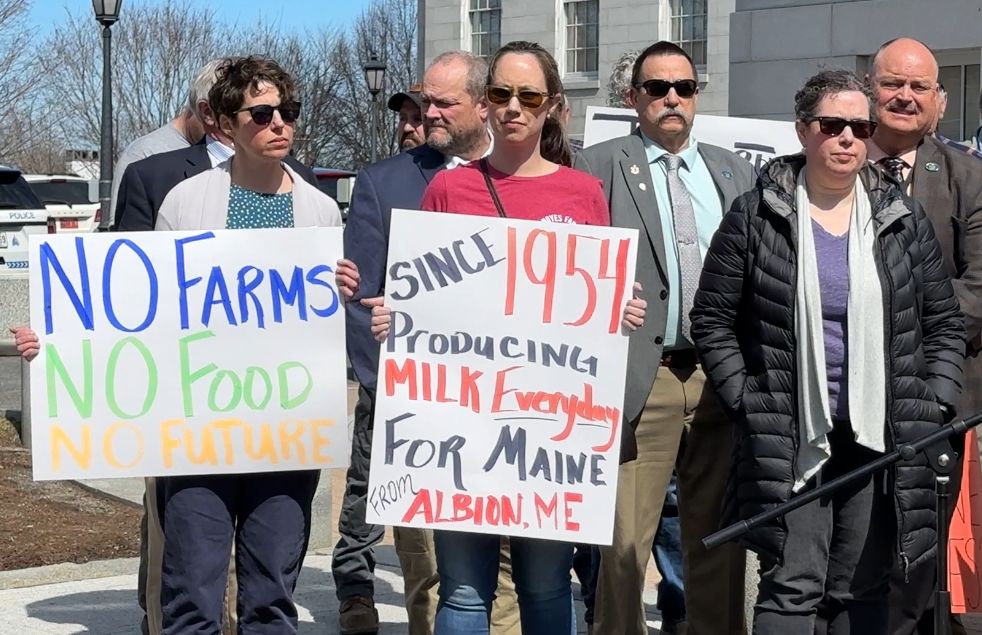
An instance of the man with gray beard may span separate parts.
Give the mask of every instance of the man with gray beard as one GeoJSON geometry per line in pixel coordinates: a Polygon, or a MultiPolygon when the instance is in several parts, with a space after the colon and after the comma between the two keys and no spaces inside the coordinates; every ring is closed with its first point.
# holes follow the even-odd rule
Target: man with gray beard
{"type": "Polygon", "coordinates": [[[659,42],[642,51],[633,65],[628,100],[640,116],[638,132],[589,147],[577,155],[574,166],[602,179],[614,226],[637,228],[640,236],[636,274],[650,305],[644,326],[630,335],[622,443],[612,546],[601,548],[593,628],[594,634],[646,635],[642,595],[645,572],[673,468],[677,469],[687,623],[664,624],[661,632],[694,635],[744,634],[744,552],[732,543],[707,552],[699,541],[719,527],[721,502],[730,462],[733,426],[708,384],[689,337],[689,314],[706,250],[723,216],[734,200],[752,186],[751,164],[727,150],[696,141],[690,134],[698,98],[698,77],[692,59],[674,43],[659,42]]]}
{"type": "MultiPolygon", "coordinates": [[[[335,549],[332,568],[340,604],[340,634],[357,635],[377,633],[379,626],[373,598],[375,560],[372,547],[384,536],[384,527],[365,523],[379,351],[379,345],[371,335],[371,309],[359,301],[384,295],[390,219],[392,208],[418,209],[429,180],[442,169],[453,169],[490,154],[491,138],[486,126],[487,108],[483,95],[487,68],[485,61],[463,51],[451,51],[437,56],[425,72],[420,97],[426,144],[383,160],[359,171],[344,233],[345,254],[357,264],[361,277],[359,291],[346,305],[348,354],[359,385],[359,398],[356,406],[351,459],[338,527],[340,538],[335,549]]],[[[438,581],[432,531],[395,526],[394,531],[395,546],[403,570],[410,635],[431,635],[437,602],[438,581]]],[[[501,635],[518,635],[518,608],[508,566],[504,579],[499,578],[499,593],[492,612],[492,632],[501,635]]]]}

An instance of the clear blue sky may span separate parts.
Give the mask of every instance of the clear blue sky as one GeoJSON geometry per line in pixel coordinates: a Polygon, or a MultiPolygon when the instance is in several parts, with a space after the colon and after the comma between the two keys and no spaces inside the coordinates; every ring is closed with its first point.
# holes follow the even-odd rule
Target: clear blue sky
{"type": "MultiPolygon", "coordinates": [[[[191,6],[213,8],[218,16],[224,16],[228,22],[251,23],[258,15],[263,20],[278,22],[285,31],[301,31],[307,28],[317,28],[332,24],[346,27],[360,11],[369,4],[368,0],[190,0],[191,6]]],[[[41,33],[47,33],[52,23],[59,22],[64,18],[66,6],[74,12],[83,11],[94,16],[91,0],[33,0],[31,11],[31,20],[41,33]]],[[[143,4],[155,4],[158,0],[123,0],[121,11],[121,20],[125,20],[127,7],[143,4]]]]}

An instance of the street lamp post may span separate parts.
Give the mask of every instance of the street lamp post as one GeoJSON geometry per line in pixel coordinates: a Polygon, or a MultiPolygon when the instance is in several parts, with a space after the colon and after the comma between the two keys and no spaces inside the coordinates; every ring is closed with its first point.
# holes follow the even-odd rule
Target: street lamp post
{"type": "Polygon", "coordinates": [[[378,59],[376,55],[372,54],[369,61],[363,66],[367,85],[372,97],[370,124],[371,128],[371,152],[370,150],[371,163],[375,163],[377,158],[376,152],[377,140],[377,99],[378,93],[383,89],[386,65],[378,59]]]}
{"type": "Polygon", "coordinates": [[[112,108],[111,85],[111,27],[118,19],[122,0],[93,0],[93,7],[97,21],[102,25],[103,60],[100,164],[100,185],[99,189],[100,207],[102,219],[100,229],[106,230],[113,213],[110,209],[111,187],[113,176],[112,149],[112,108]]]}

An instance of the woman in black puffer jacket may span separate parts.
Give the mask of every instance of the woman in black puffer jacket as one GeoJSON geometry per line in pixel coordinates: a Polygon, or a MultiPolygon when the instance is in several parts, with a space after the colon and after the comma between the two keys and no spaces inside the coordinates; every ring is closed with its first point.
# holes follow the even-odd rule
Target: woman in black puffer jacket
{"type": "MultiPolygon", "coordinates": [[[[963,321],[930,224],[919,207],[867,162],[863,140],[872,134],[870,94],[861,81],[846,71],[825,71],[810,79],[796,96],[796,128],[805,153],[775,159],[765,167],[754,190],[745,194],[725,217],[709,248],[691,316],[693,339],[711,384],[737,423],[738,437],[723,518],[728,521],[743,520],[934,430],[952,415],[961,389],[961,359],[965,348],[963,321]]],[[[914,460],[802,508],[745,536],[746,545],[761,554],[761,580],[754,624],[754,634],[813,635],[820,604],[831,632],[885,633],[889,571],[895,559],[905,567],[932,555],[936,545],[933,473],[921,454],[914,460]]]]}

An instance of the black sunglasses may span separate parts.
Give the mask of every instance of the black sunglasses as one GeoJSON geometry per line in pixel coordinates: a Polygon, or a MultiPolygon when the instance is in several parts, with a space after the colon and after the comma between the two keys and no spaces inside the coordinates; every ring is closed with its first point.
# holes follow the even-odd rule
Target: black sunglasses
{"type": "Polygon", "coordinates": [[[635,84],[635,88],[643,91],[648,95],[655,98],[662,98],[666,96],[673,87],[678,96],[684,98],[692,97],[697,91],[698,85],[696,81],[689,79],[679,80],[672,82],[661,79],[652,79],[635,84]]]}
{"type": "Polygon", "coordinates": [[[835,137],[841,135],[847,125],[849,126],[854,136],[859,139],[867,139],[872,136],[877,126],[876,122],[865,120],[849,120],[838,117],[807,117],[802,120],[807,124],[817,120],[821,132],[826,135],[835,137]]]}
{"type": "Polygon", "coordinates": [[[291,124],[297,121],[300,114],[301,103],[297,101],[291,101],[275,106],[264,104],[243,108],[235,111],[235,114],[246,111],[248,111],[253,121],[258,125],[265,126],[271,123],[275,111],[279,111],[281,117],[284,123],[291,124]]]}
{"type": "Polygon", "coordinates": [[[485,97],[492,103],[500,105],[508,103],[512,98],[517,96],[520,105],[527,108],[539,108],[550,96],[548,93],[544,93],[529,89],[525,89],[519,90],[511,87],[495,86],[487,86],[485,90],[485,97]]]}

